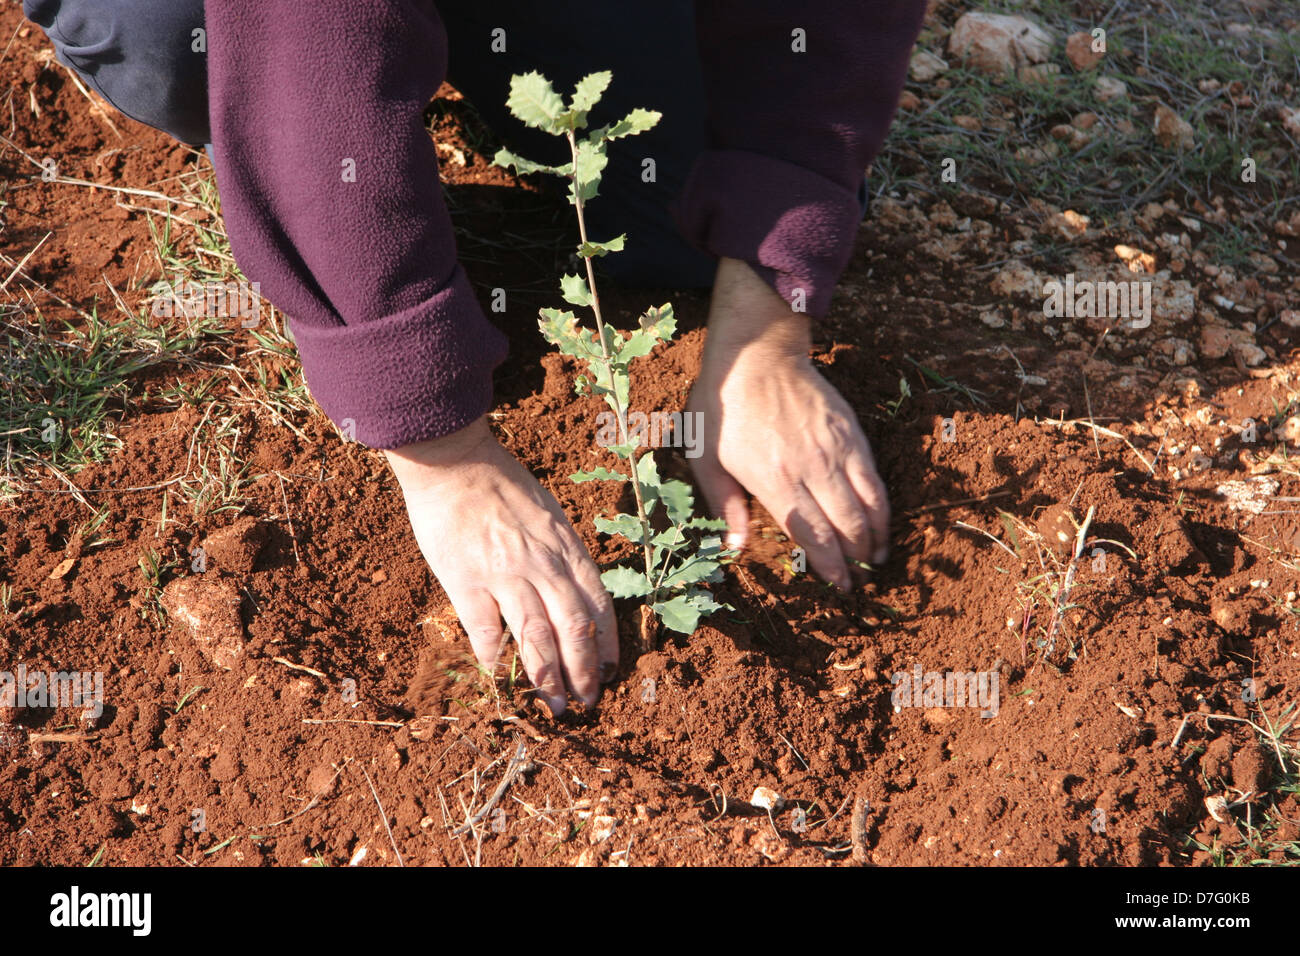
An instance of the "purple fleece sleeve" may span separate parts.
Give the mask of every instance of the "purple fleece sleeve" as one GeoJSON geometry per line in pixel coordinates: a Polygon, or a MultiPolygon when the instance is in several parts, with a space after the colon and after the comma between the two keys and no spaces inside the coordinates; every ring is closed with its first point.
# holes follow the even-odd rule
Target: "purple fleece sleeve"
{"type": "Polygon", "coordinates": [[[206,0],[210,111],[218,183],[232,249],[242,269],[290,319],[308,382],[318,403],[336,423],[354,422],[356,439],[370,446],[390,448],[455,432],[488,411],[492,400],[491,371],[505,358],[506,338],[486,320],[458,260],[452,228],[441,194],[435,149],[421,118],[446,72],[446,35],[431,0],[206,0]]]}
{"type": "Polygon", "coordinates": [[[709,110],[710,147],[696,162],[673,209],[681,230],[694,245],[711,253],[748,262],[788,303],[797,304],[800,289],[807,313],[819,317],[827,311],[834,285],[847,263],[861,217],[858,193],[865,169],[878,152],[895,111],[926,5],[925,0],[813,0],[799,5],[783,0],[697,0],[697,32],[709,110]],[[804,53],[796,50],[802,36],[804,53]]]}

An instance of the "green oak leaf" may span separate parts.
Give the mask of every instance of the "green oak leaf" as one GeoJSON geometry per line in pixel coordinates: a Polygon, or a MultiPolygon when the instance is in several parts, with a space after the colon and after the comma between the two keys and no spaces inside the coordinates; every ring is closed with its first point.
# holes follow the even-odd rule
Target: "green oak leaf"
{"type": "Polygon", "coordinates": [[[599,131],[603,139],[611,140],[617,139],[647,131],[655,126],[662,119],[662,114],[658,112],[641,108],[635,108],[625,117],[599,131]]]}
{"type": "Polygon", "coordinates": [[[604,242],[584,242],[579,244],[577,251],[578,256],[583,259],[603,256],[611,252],[617,252],[623,250],[626,237],[626,233],[604,242]]]}
{"type": "Polygon", "coordinates": [[[680,587],[694,584],[707,583],[715,583],[721,580],[722,575],[720,566],[717,561],[701,560],[691,557],[686,560],[675,570],[664,577],[663,582],[663,587],[668,590],[674,590],[680,587]]]}
{"type": "Polygon", "coordinates": [[[565,174],[564,170],[560,167],[541,164],[517,155],[503,148],[498,150],[492,161],[494,165],[504,168],[514,167],[518,175],[526,175],[539,172],[561,175],[565,174]]]}
{"type": "Polygon", "coordinates": [[[688,539],[680,526],[673,526],[652,538],[651,542],[652,546],[672,549],[678,547],[688,539]]]}
{"type": "Polygon", "coordinates": [[[636,467],[637,478],[642,490],[643,506],[648,517],[654,513],[659,501],[659,490],[661,481],[653,454],[647,453],[638,460],[636,467]]]}
{"type": "Polygon", "coordinates": [[[693,589],[687,593],[676,596],[666,601],[656,602],[652,607],[665,627],[688,635],[694,633],[702,616],[727,607],[727,605],[715,602],[707,591],[700,589],[693,589]]]}
{"type": "Polygon", "coordinates": [[[597,530],[610,535],[621,535],[638,544],[643,542],[643,530],[639,521],[635,516],[624,514],[618,514],[612,519],[597,517],[592,520],[597,530]]]}
{"type": "Polygon", "coordinates": [[[562,297],[571,304],[580,307],[587,307],[591,305],[592,299],[590,291],[585,279],[578,275],[565,274],[561,279],[562,297]]]}
{"type": "Polygon", "coordinates": [[[607,591],[615,598],[633,598],[642,597],[651,593],[652,586],[643,573],[634,570],[628,567],[619,566],[606,571],[601,574],[601,579],[607,591]]]}
{"type": "Polygon", "coordinates": [[[648,354],[652,351],[656,343],[656,338],[642,331],[631,333],[624,348],[619,349],[617,355],[619,361],[625,363],[648,354]]]}
{"type": "Polygon", "coordinates": [[[674,524],[680,524],[690,519],[693,510],[694,500],[689,485],[681,481],[669,480],[662,483],[659,488],[659,497],[663,500],[670,521],[674,524]]]}
{"type": "Polygon", "coordinates": [[[570,103],[571,111],[579,114],[582,119],[578,127],[585,126],[586,114],[599,100],[611,82],[612,76],[611,71],[600,71],[583,77],[576,85],[574,94],[570,103]]]}
{"type": "Polygon", "coordinates": [[[721,518],[714,518],[696,517],[687,522],[683,527],[695,529],[706,530],[726,531],[728,527],[726,520],[721,518]]]}
{"type": "Polygon", "coordinates": [[[665,601],[661,601],[652,605],[652,609],[658,614],[663,625],[668,628],[686,634],[693,634],[701,616],[701,612],[690,603],[686,595],[680,595],[665,601]]]}
{"type": "Polygon", "coordinates": [[[507,105],[513,115],[528,126],[552,133],[564,132],[558,121],[565,111],[562,99],[553,89],[550,82],[537,71],[511,77],[510,90],[507,105]]]}
{"type": "Polygon", "coordinates": [[[574,177],[570,184],[569,196],[571,204],[574,200],[575,194],[584,202],[597,196],[601,175],[609,162],[602,144],[593,143],[589,140],[584,140],[577,144],[577,152],[574,167],[574,177]]]}
{"type": "Polygon", "coordinates": [[[669,341],[676,332],[676,321],[671,303],[667,303],[660,307],[647,309],[639,318],[639,325],[641,329],[661,341],[669,341]]]}
{"type": "Polygon", "coordinates": [[[637,477],[644,488],[658,489],[661,484],[661,478],[658,471],[656,462],[652,454],[646,454],[640,458],[637,464],[637,477]]]}

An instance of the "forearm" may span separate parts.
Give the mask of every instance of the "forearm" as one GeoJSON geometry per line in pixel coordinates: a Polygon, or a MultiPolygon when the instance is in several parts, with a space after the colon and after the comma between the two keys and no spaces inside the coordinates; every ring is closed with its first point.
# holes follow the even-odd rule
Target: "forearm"
{"type": "Polygon", "coordinates": [[[446,39],[432,4],[418,0],[259,0],[207,0],[211,121],[223,211],[236,260],[275,305],[289,316],[313,396],[330,417],[345,426],[350,418],[358,441],[390,448],[457,431],[484,414],[491,402],[491,370],[505,355],[505,338],[487,322],[457,258],[451,223],[441,195],[434,147],[421,116],[446,72],[446,39]]]}
{"type": "Polygon", "coordinates": [[[697,29],[709,108],[711,148],[699,158],[673,210],[680,228],[691,243],[716,255],[742,259],[791,306],[815,317],[826,313],[834,285],[848,260],[861,218],[859,191],[864,171],[878,152],[895,110],[925,6],[923,0],[813,2],[794,7],[776,0],[701,0],[697,6],[697,29]]]}

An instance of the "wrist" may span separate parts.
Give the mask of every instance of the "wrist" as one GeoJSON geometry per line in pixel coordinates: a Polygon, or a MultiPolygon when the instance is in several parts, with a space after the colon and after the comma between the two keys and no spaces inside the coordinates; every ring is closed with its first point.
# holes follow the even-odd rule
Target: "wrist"
{"type": "Polygon", "coordinates": [[[773,361],[788,359],[807,360],[812,338],[810,317],[806,313],[796,312],[746,262],[725,257],[720,260],[710,309],[706,349],[728,357],[752,356],[773,361]]]}
{"type": "Polygon", "coordinates": [[[448,435],[410,444],[383,452],[394,474],[403,486],[410,482],[426,485],[449,475],[473,461],[483,459],[485,451],[496,441],[484,415],[461,429],[448,435]]]}

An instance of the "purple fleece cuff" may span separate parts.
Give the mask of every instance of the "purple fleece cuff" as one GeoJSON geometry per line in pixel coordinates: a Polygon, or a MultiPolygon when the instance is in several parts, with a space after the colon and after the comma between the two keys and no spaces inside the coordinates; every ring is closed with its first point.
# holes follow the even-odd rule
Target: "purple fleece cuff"
{"type": "Polygon", "coordinates": [[[850,258],[862,211],[856,194],[816,173],[784,161],[741,150],[709,150],[698,159],[672,209],[679,227],[693,245],[712,254],[745,261],[794,308],[799,308],[801,289],[803,310],[817,318],[827,313],[835,284],[850,258]]]}
{"type": "Polygon", "coordinates": [[[463,268],[457,266],[450,282],[434,296],[405,311],[360,324],[327,326],[291,323],[308,384],[317,403],[346,433],[351,420],[355,440],[372,447],[388,449],[453,433],[485,414],[492,405],[492,371],[506,356],[508,339],[485,318],[463,268]]]}

